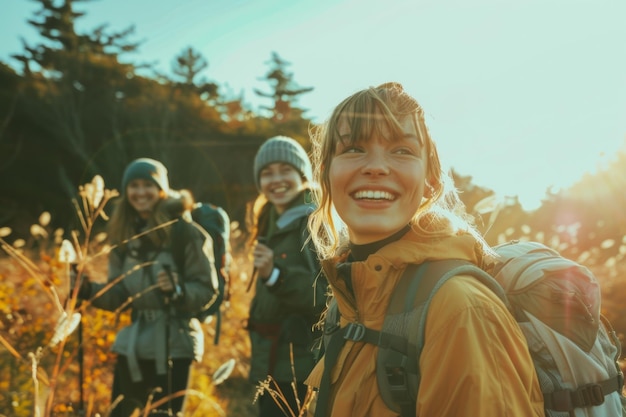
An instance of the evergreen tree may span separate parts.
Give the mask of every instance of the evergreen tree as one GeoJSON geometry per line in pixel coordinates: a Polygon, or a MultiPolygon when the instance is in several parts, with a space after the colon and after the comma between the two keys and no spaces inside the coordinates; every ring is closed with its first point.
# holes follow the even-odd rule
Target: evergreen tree
{"type": "Polygon", "coordinates": [[[293,73],[287,72],[287,67],[290,63],[282,59],[276,52],[272,52],[271,60],[265,63],[271,67],[262,80],[269,82],[273,91],[269,93],[254,89],[255,93],[260,96],[270,98],[274,101],[273,107],[262,107],[271,111],[274,121],[285,121],[290,118],[296,118],[300,119],[306,110],[300,109],[294,105],[302,94],[312,91],[314,87],[301,87],[297,85],[293,79],[293,73]]]}
{"type": "Polygon", "coordinates": [[[0,182],[0,219],[20,236],[27,235],[29,226],[44,211],[51,212],[54,226],[66,229],[80,229],[72,201],[79,185],[88,182],[97,174],[115,189],[119,186],[124,167],[133,158],[147,156],[162,160],[172,171],[172,183],[191,189],[198,198],[215,202],[227,208],[234,219],[242,219],[244,206],[257,192],[248,172],[231,161],[251,162],[260,143],[269,136],[277,134],[290,135],[306,145],[309,122],[301,117],[302,110],[290,104],[299,95],[312,89],[294,87],[293,76],[284,70],[285,63],[276,55],[277,73],[268,75],[268,80],[275,82],[276,113],[273,118],[261,117],[244,104],[242,94],[226,94],[223,98],[217,95],[218,85],[202,78],[209,62],[193,48],[185,48],[175,61],[171,78],[150,78],[137,73],[138,66],[121,58],[139,46],[129,40],[134,28],[112,33],[105,24],[90,31],[77,30],[76,22],[86,14],[75,9],[89,0],[35,0],[41,7],[29,21],[39,32],[40,38],[29,44],[23,41],[23,50],[14,56],[21,64],[21,72],[0,64],[0,134],[0,172],[12,181],[0,182]],[[288,102],[289,111],[281,111],[280,101],[288,102]]]}
{"type": "MultiPolygon", "coordinates": [[[[119,62],[118,55],[136,50],[138,44],[129,42],[127,38],[133,31],[133,27],[117,33],[108,33],[105,24],[88,33],[78,33],[75,24],[86,13],[74,10],[76,5],[87,0],[35,0],[42,6],[28,23],[37,29],[42,41],[32,46],[23,41],[23,53],[12,56],[22,64],[21,86],[13,120],[24,124],[12,126],[20,132],[13,135],[15,163],[10,167],[20,180],[10,186],[22,202],[33,200],[46,201],[48,207],[66,207],[74,196],[77,186],[97,174],[107,174],[104,164],[116,161],[124,162],[125,148],[121,139],[126,123],[125,100],[139,92],[133,65],[119,62]],[[45,191],[41,193],[35,192],[35,185],[45,191]],[[32,165],[35,169],[25,169],[32,165]]],[[[60,210],[66,217],[74,211],[70,208],[60,210]]],[[[113,163],[111,169],[120,171],[123,167],[113,163]]]]}
{"type": "Polygon", "coordinates": [[[172,72],[183,80],[179,83],[187,92],[193,92],[204,98],[209,102],[214,104],[218,97],[218,85],[203,78],[196,82],[196,79],[209,65],[201,53],[195,50],[191,46],[184,50],[176,57],[172,66],[172,72]]]}
{"type": "Polygon", "coordinates": [[[185,85],[194,85],[194,80],[204,69],[208,68],[208,63],[204,57],[198,52],[191,47],[189,47],[181,52],[175,59],[172,70],[174,74],[182,78],[185,85]]]}

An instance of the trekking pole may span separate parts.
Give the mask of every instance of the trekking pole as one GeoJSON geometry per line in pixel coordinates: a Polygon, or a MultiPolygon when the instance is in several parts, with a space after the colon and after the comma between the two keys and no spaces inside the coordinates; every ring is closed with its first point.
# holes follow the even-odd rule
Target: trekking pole
{"type": "Polygon", "coordinates": [[[172,307],[171,302],[180,296],[179,286],[176,283],[172,274],[170,265],[165,264],[163,267],[174,289],[173,295],[165,295],[166,320],[165,327],[165,351],[167,371],[167,390],[166,394],[168,399],[167,414],[169,416],[173,416],[172,405],[172,400],[171,396],[172,392],[172,374],[173,362],[170,353],[170,340],[169,342],[170,333],[171,313],[172,307]]]}
{"type": "MultiPolygon", "coordinates": [[[[253,284],[257,277],[258,273],[257,267],[253,267],[253,271],[250,279],[248,282],[247,289],[246,287],[246,292],[249,292],[252,287],[253,284]]],[[[261,236],[257,238],[257,243],[267,245],[267,238],[263,236],[261,236]]]]}
{"type": "Polygon", "coordinates": [[[171,301],[169,295],[166,295],[165,298],[166,318],[165,329],[165,352],[167,371],[167,383],[166,396],[168,397],[167,406],[167,416],[173,416],[172,405],[170,396],[172,388],[172,370],[173,364],[170,355],[170,348],[169,344],[171,313],[170,309],[170,305],[171,301]]]}

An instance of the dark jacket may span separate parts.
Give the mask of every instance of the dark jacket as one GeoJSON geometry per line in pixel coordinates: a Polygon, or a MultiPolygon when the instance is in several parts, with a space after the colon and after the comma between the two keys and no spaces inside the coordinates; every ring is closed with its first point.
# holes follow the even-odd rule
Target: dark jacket
{"type": "MultiPolygon", "coordinates": [[[[179,276],[182,298],[171,302],[167,308],[165,295],[158,288],[147,290],[151,286],[155,286],[157,273],[162,270],[164,265],[169,265],[174,273],[178,271],[169,242],[163,247],[158,248],[146,237],[130,240],[125,247],[111,252],[109,260],[108,283],[124,275],[122,280],[93,300],[93,306],[107,310],[114,311],[126,304],[130,297],[134,297],[130,304],[132,323],[119,331],[112,349],[116,353],[127,356],[132,377],[136,382],[142,379],[137,363],[138,359],[156,359],[157,373],[166,374],[166,350],[167,346],[172,358],[185,358],[201,360],[204,348],[203,332],[197,319],[192,318],[212,299],[217,287],[216,274],[212,262],[212,242],[209,236],[203,233],[190,223],[182,219],[171,227],[181,227],[188,228],[183,235],[189,237],[184,250],[184,276],[179,276]],[[166,345],[166,324],[169,319],[169,346],[166,345]],[[151,263],[146,266],[139,266],[147,262],[151,263]]],[[[106,285],[92,283],[90,291],[92,297],[106,285]]],[[[172,213],[172,219],[177,217],[182,213],[172,213]]]]}
{"type": "Polygon", "coordinates": [[[250,307],[249,326],[252,349],[250,380],[255,383],[266,379],[269,373],[276,380],[282,382],[292,382],[293,378],[289,344],[293,344],[293,355],[297,382],[303,382],[314,365],[314,357],[311,348],[315,336],[312,330],[313,325],[318,322],[320,313],[324,310],[327,290],[326,280],[320,273],[321,269],[308,232],[307,223],[312,207],[304,203],[287,209],[276,221],[276,228],[272,235],[268,237],[267,245],[274,251],[274,266],[280,270],[279,280],[270,288],[259,278],[256,283],[256,292],[250,307]]]}

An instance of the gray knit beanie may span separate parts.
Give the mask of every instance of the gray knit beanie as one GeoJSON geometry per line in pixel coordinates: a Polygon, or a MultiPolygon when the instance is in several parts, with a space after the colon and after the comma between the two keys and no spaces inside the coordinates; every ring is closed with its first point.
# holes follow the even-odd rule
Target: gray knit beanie
{"type": "Polygon", "coordinates": [[[259,188],[259,175],[261,170],[266,166],[272,163],[280,162],[284,162],[289,164],[296,168],[304,178],[310,181],[312,180],[312,169],[310,160],[305,150],[298,142],[291,138],[284,136],[276,136],[269,139],[262,144],[257,153],[254,162],[254,175],[255,183],[259,188]]]}
{"type": "Polygon", "coordinates": [[[140,179],[152,180],[158,185],[160,189],[169,194],[169,187],[168,172],[165,166],[160,162],[156,160],[148,158],[139,158],[130,163],[125,170],[122,179],[122,193],[125,193],[128,184],[131,180],[140,179]]]}

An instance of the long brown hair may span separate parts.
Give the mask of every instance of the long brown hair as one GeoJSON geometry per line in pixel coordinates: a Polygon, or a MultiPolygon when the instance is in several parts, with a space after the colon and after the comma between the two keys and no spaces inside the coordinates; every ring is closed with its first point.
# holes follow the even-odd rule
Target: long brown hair
{"type": "MultiPolygon", "coordinates": [[[[158,248],[166,243],[170,236],[170,227],[158,227],[191,210],[195,202],[193,196],[189,190],[171,190],[167,193],[160,189],[159,200],[156,204],[147,221],[147,226],[146,230],[152,230],[147,235],[158,248]]],[[[122,245],[135,236],[137,232],[135,228],[136,220],[138,215],[136,210],[132,207],[125,192],[116,202],[108,224],[108,234],[109,242],[113,245],[122,245]]]]}

